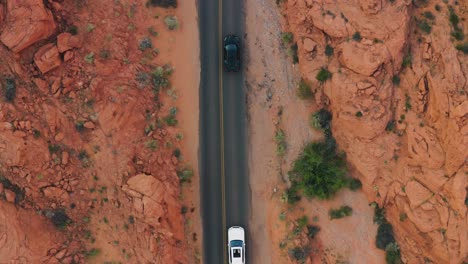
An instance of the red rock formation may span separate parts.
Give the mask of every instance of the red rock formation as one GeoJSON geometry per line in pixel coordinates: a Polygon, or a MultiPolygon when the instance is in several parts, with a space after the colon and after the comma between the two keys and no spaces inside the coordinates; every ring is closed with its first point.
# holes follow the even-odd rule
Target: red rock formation
{"type": "Polygon", "coordinates": [[[451,27],[446,15],[448,7],[443,5],[443,12],[437,13],[432,2],[418,9],[409,1],[385,1],[363,0],[340,1],[290,0],[285,6],[288,23],[299,46],[300,69],[304,78],[309,80],[318,87],[316,97],[321,104],[328,103],[333,115],[333,133],[357,176],[363,181],[363,188],[370,201],[376,201],[386,208],[389,221],[393,224],[405,263],[423,263],[427,258],[436,263],[461,263],[468,255],[468,232],[466,199],[468,185],[466,160],[468,156],[468,119],[467,88],[468,61],[466,55],[456,50],[450,35],[451,27]],[[431,34],[423,34],[411,25],[411,17],[418,16],[430,9],[436,17],[431,34]],[[333,74],[332,79],[321,85],[315,78],[320,67],[327,67],[333,74]],[[330,59],[324,53],[326,44],[334,47],[335,53],[330,59]],[[403,68],[402,63],[405,54],[411,54],[412,63],[403,68]],[[310,55],[312,41],[316,52],[314,56],[310,55]],[[400,215],[406,215],[408,219],[400,222],[400,215]],[[360,33],[361,39],[352,37],[356,32],[360,33]],[[394,81],[392,76],[399,76],[401,82],[394,81]]]}
{"type": "Polygon", "coordinates": [[[0,39],[8,48],[17,53],[19,52],[40,40],[46,39],[48,37],[55,31],[56,26],[52,15],[50,11],[44,7],[43,1],[31,0],[7,0],[7,14],[5,24],[0,39]]]}
{"type": "Polygon", "coordinates": [[[60,66],[61,62],[59,51],[55,45],[51,43],[40,48],[36,53],[34,57],[34,60],[36,64],[39,69],[43,74],[47,72],[60,66]]]}

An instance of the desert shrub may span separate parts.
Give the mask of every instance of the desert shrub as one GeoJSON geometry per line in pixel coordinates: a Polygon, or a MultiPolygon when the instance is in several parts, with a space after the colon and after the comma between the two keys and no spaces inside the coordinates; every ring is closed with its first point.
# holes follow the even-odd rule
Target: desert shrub
{"type": "Polygon", "coordinates": [[[99,53],[100,58],[105,59],[109,59],[111,56],[111,54],[109,50],[107,49],[101,49],[99,53]]]}
{"type": "Polygon", "coordinates": [[[355,116],[358,117],[362,117],[363,115],[364,114],[360,111],[356,112],[355,116]]]}
{"type": "Polygon", "coordinates": [[[283,130],[282,129],[278,129],[275,134],[275,141],[277,145],[277,149],[276,151],[278,156],[284,156],[284,153],[285,155],[287,144],[286,146],[285,134],[283,130]]]}
{"type": "Polygon", "coordinates": [[[456,49],[463,52],[464,54],[468,54],[468,42],[464,42],[466,43],[456,45],[456,49]]]}
{"type": "Polygon", "coordinates": [[[395,124],[396,126],[395,120],[391,119],[393,120],[389,120],[386,126],[385,130],[389,132],[393,132],[395,129],[395,124]]]}
{"type": "Polygon", "coordinates": [[[176,126],[178,123],[178,121],[175,116],[171,115],[169,115],[164,118],[165,123],[169,126],[176,126]]]}
{"type": "Polygon", "coordinates": [[[151,36],[156,37],[160,34],[155,30],[153,26],[151,26],[148,28],[148,32],[151,36]]]}
{"type": "Polygon", "coordinates": [[[412,109],[411,101],[411,97],[407,94],[405,96],[405,111],[407,112],[412,109]]]}
{"type": "Polygon", "coordinates": [[[15,193],[15,204],[17,204],[23,200],[24,200],[25,196],[25,191],[17,185],[13,183],[7,178],[0,173],[0,182],[6,190],[7,188],[15,193]]]}
{"type": "Polygon", "coordinates": [[[298,191],[301,190],[308,198],[316,197],[320,199],[327,199],[331,197],[340,189],[346,185],[344,175],[345,177],[345,164],[344,159],[336,154],[334,145],[326,142],[316,142],[308,144],[304,149],[302,153],[294,163],[293,169],[289,173],[289,178],[292,184],[296,187],[298,191]]]}
{"type": "Polygon", "coordinates": [[[435,10],[439,12],[441,11],[441,6],[438,4],[435,5],[435,10]]]}
{"type": "Polygon", "coordinates": [[[374,202],[370,205],[374,207],[374,213],[373,222],[379,225],[387,222],[385,218],[385,210],[384,208],[380,208],[377,203],[374,202]]]}
{"type": "Polygon", "coordinates": [[[48,149],[51,154],[58,153],[61,149],[61,147],[59,145],[55,144],[49,144],[48,147],[48,149]]]}
{"type": "Polygon", "coordinates": [[[310,86],[305,80],[301,78],[301,80],[297,88],[297,94],[300,99],[308,99],[312,98],[313,94],[310,86]]]}
{"type": "Polygon", "coordinates": [[[89,257],[93,257],[98,256],[101,252],[101,250],[99,249],[94,248],[86,252],[86,256],[89,257]]]}
{"type": "Polygon", "coordinates": [[[320,227],[313,225],[308,225],[307,228],[307,236],[311,239],[315,238],[315,237],[318,233],[320,231],[320,227]]]}
{"type": "Polygon", "coordinates": [[[139,49],[142,51],[149,49],[151,49],[153,47],[152,40],[149,38],[144,38],[139,41],[139,49]]]}
{"type": "Polygon", "coordinates": [[[84,58],[85,62],[87,62],[89,64],[93,64],[94,62],[94,53],[92,52],[90,53],[88,53],[84,58]]]}
{"type": "Polygon", "coordinates": [[[325,47],[325,54],[327,57],[331,57],[334,53],[334,48],[328,44],[325,47]]]}
{"type": "Polygon", "coordinates": [[[57,228],[62,229],[63,229],[72,222],[70,218],[68,216],[63,208],[59,208],[59,209],[52,210],[50,213],[51,217],[50,218],[52,222],[57,228]]]}
{"type": "Polygon", "coordinates": [[[155,68],[152,72],[152,80],[154,91],[156,94],[162,88],[166,88],[170,86],[169,77],[172,74],[173,70],[171,66],[169,65],[165,65],[163,66],[159,66],[155,68]]]}
{"type": "Polygon", "coordinates": [[[282,32],[281,35],[282,42],[284,45],[288,45],[293,43],[294,38],[293,33],[289,32],[282,32]]]}
{"type": "Polygon", "coordinates": [[[451,33],[451,37],[452,36],[457,40],[462,40],[464,39],[464,35],[463,31],[459,28],[456,28],[458,29],[454,29],[451,33]]]}
{"type": "Polygon", "coordinates": [[[435,17],[432,12],[428,11],[425,11],[423,14],[425,18],[429,19],[430,20],[434,20],[435,18],[435,17]]]}
{"type": "Polygon", "coordinates": [[[154,151],[155,150],[158,148],[158,141],[154,139],[152,139],[150,140],[146,142],[145,141],[145,146],[150,149],[154,151]]]}
{"type": "Polygon", "coordinates": [[[376,242],[376,244],[377,248],[385,250],[386,247],[391,243],[395,243],[395,240],[392,225],[387,222],[383,222],[385,223],[380,224],[377,231],[376,242]]]}
{"type": "Polygon", "coordinates": [[[392,78],[392,83],[397,86],[401,85],[400,84],[401,79],[400,78],[398,75],[394,75],[392,78]]]}
{"type": "Polygon", "coordinates": [[[317,72],[316,78],[319,82],[323,82],[322,83],[326,81],[332,77],[332,73],[326,69],[328,68],[322,67],[318,73],[317,72]]]}
{"type": "Polygon", "coordinates": [[[431,25],[429,25],[429,23],[425,20],[420,20],[422,21],[418,21],[417,26],[422,32],[426,34],[430,34],[432,29],[431,25]]]}
{"type": "Polygon", "coordinates": [[[85,151],[87,150],[80,150],[78,153],[77,157],[81,162],[83,167],[86,168],[90,166],[91,164],[91,160],[89,154],[85,151]]]}
{"type": "Polygon", "coordinates": [[[282,201],[289,204],[294,204],[299,201],[300,201],[301,197],[298,195],[297,191],[297,187],[293,186],[290,186],[292,187],[286,189],[282,195],[281,198],[282,201]]]}
{"type": "Polygon", "coordinates": [[[297,64],[299,62],[298,51],[298,47],[297,43],[293,43],[288,49],[287,52],[288,56],[290,56],[292,58],[293,64],[297,64]]]}
{"type": "Polygon", "coordinates": [[[318,111],[312,114],[311,117],[311,126],[317,129],[328,130],[330,129],[330,123],[332,119],[332,114],[328,111],[325,109],[323,108],[318,111]]]}
{"type": "Polygon", "coordinates": [[[71,34],[73,35],[77,35],[78,33],[78,27],[75,25],[71,25],[69,26],[67,31],[71,34]]]}
{"type": "Polygon", "coordinates": [[[164,21],[166,25],[169,30],[174,30],[178,28],[179,24],[177,17],[173,16],[166,16],[164,20],[164,21]]]}
{"type": "Polygon", "coordinates": [[[79,132],[83,132],[85,129],[84,125],[84,121],[80,120],[78,121],[76,121],[75,125],[75,129],[79,132]]]}
{"type": "Polygon", "coordinates": [[[354,191],[358,190],[362,188],[362,184],[360,180],[355,178],[353,178],[349,180],[348,186],[350,189],[350,190],[354,191]]]}
{"type": "Polygon", "coordinates": [[[308,256],[310,252],[310,249],[307,247],[301,247],[297,246],[288,250],[288,253],[291,258],[297,261],[305,261],[308,256]]]}
{"type": "Polygon", "coordinates": [[[186,168],[182,170],[177,172],[177,174],[179,178],[181,183],[186,182],[190,182],[190,181],[193,176],[193,170],[189,169],[190,168],[186,168]]]}
{"type": "Polygon", "coordinates": [[[401,261],[401,256],[399,247],[397,243],[391,243],[387,245],[385,249],[386,253],[386,258],[385,256],[386,262],[388,264],[403,264],[402,259],[401,261]]]}
{"type": "Polygon", "coordinates": [[[86,30],[88,33],[89,33],[93,31],[96,27],[94,24],[89,23],[88,25],[87,23],[86,30]]]}
{"type": "Polygon", "coordinates": [[[137,85],[138,87],[143,88],[151,84],[151,75],[146,72],[138,71],[140,72],[137,72],[135,79],[136,80],[138,84],[137,85]]]}
{"type": "Polygon", "coordinates": [[[305,227],[306,227],[307,223],[308,223],[308,219],[307,216],[303,215],[305,216],[299,217],[301,218],[296,219],[296,225],[301,229],[305,227]]]}
{"type": "Polygon", "coordinates": [[[355,32],[352,37],[353,40],[359,42],[363,39],[362,38],[360,34],[360,32],[355,32]]]}
{"type": "Polygon", "coordinates": [[[330,219],[339,219],[348,216],[352,215],[353,210],[352,209],[352,208],[346,205],[344,205],[337,209],[330,209],[329,212],[330,219]]]}
{"type": "Polygon", "coordinates": [[[411,53],[409,53],[403,57],[402,64],[402,68],[407,68],[405,67],[411,66],[412,62],[412,57],[411,53]]]}
{"type": "Polygon", "coordinates": [[[13,101],[16,96],[16,84],[14,79],[12,78],[6,78],[5,81],[5,97],[6,101],[11,102],[13,101]]]}
{"type": "Polygon", "coordinates": [[[449,20],[453,27],[456,28],[458,27],[459,19],[458,15],[456,14],[454,9],[452,8],[454,7],[449,7],[449,20]]]}
{"type": "Polygon", "coordinates": [[[147,7],[151,6],[156,7],[160,7],[167,8],[171,7],[176,8],[177,6],[177,0],[148,0],[147,4],[147,7]]]}

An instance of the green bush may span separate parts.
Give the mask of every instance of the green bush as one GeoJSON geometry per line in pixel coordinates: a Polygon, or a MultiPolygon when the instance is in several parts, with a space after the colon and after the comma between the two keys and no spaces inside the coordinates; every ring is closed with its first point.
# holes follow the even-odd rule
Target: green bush
{"type": "Polygon", "coordinates": [[[75,25],[71,25],[69,26],[67,31],[71,34],[73,35],[77,35],[78,33],[78,27],[75,25]]]}
{"type": "Polygon", "coordinates": [[[283,130],[282,129],[278,129],[275,134],[275,141],[277,145],[277,149],[276,151],[278,156],[284,156],[284,155],[286,151],[286,147],[287,147],[285,139],[285,134],[283,130]]]}
{"type": "Polygon", "coordinates": [[[328,44],[325,47],[325,54],[327,57],[331,57],[334,53],[334,48],[328,44]]]}
{"type": "Polygon", "coordinates": [[[293,43],[294,38],[293,33],[289,32],[282,32],[281,35],[282,42],[284,45],[288,45],[292,43],[293,43]]]}
{"type": "Polygon", "coordinates": [[[352,208],[346,205],[344,205],[337,209],[330,209],[329,212],[330,219],[337,219],[344,218],[344,217],[352,215],[353,210],[352,209],[352,208]]]}
{"type": "Polygon", "coordinates": [[[92,52],[90,53],[88,53],[84,58],[85,62],[87,62],[89,64],[93,64],[94,62],[94,53],[92,52]]]}
{"type": "Polygon", "coordinates": [[[456,49],[463,52],[464,54],[468,54],[468,42],[464,42],[466,43],[456,45],[456,49]]]}
{"type": "Polygon", "coordinates": [[[303,215],[305,216],[299,217],[301,218],[296,219],[296,223],[299,228],[301,229],[305,227],[306,227],[306,226],[308,222],[308,220],[307,216],[303,215]]]}
{"type": "Polygon", "coordinates": [[[298,51],[298,47],[297,43],[293,43],[288,49],[287,52],[288,56],[290,56],[292,58],[293,64],[297,64],[299,62],[298,51]]]}
{"type": "Polygon", "coordinates": [[[177,8],[177,0],[148,0],[148,1],[146,5],[148,8],[149,6],[158,7],[168,8],[170,7],[177,8]]]}
{"type": "Polygon", "coordinates": [[[321,82],[323,82],[322,83],[326,81],[332,77],[332,73],[326,68],[322,67],[318,73],[317,72],[316,79],[321,82]]]}
{"type": "Polygon", "coordinates": [[[158,93],[161,88],[167,88],[170,86],[169,77],[172,74],[173,70],[171,66],[169,65],[165,65],[163,66],[159,66],[155,68],[152,72],[152,81],[155,94],[156,93],[158,93]]]}
{"type": "Polygon", "coordinates": [[[293,186],[289,188],[285,190],[286,191],[282,194],[281,199],[284,202],[292,205],[299,201],[300,201],[301,197],[297,194],[297,187],[295,186],[293,186]]]}
{"type": "Polygon", "coordinates": [[[311,117],[311,126],[317,129],[328,130],[330,129],[330,123],[332,119],[332,114],[328,111],[325,109],[323,108],[318,111],[312,114],[311,117]]]}
{"type": "Polygon", "coordinates": [[[385,249],[386,253],[386,258],[385,256],[386,262],[388,264],[403,264],[402,259],[401,261],[401,256],[398,244],[396,243],[389,243],[385,249]]]}
{"type": "Polygon", "coordinates": [[[352,191],[356,191],[362,188],[362,184],[360,180],[355,178],[351,178],[353,179],[349,180],[348,186],[352,191]]]}
{"type": "Polygon", "coordinates": [[[302,153],[294,163],[293,169],[289,173],[289,178],[294,187],[298,188],[293,190],[301,190],[308,198],[316,197],[320,199],[327,199],[331,197],[340,189],[346,185],[345,179],[344,177],[346,172],[344,159],[335,153],[335,146],[326,142],[316,142],[308,144],[304,149],[302,153]]]}
{"type": "Polygon", "coordinates": [[[360,32],[355,32],[352,37],[353,40],[359,42],[363,39],[362,38],[360,34],[360,32]]]}
{"type": "Polygon", "coordinates": [[[174,30],[178,28],[179,27],[179,23],[177,17],[173,16],[166,16],[164,20],[164,21],[166,25],[169,30],[174,30]]]}
{"type": "Polygon", "coordinates": [[[397,86],[399,86],[401,81],[400,77],[398,75],[394,75],[392,78],[392,83],[397,86]]]}
{"type": "Polygon", "coordinates": [[[61,209],[56,209],[52,211],[51,212],[51,216],[50,218],[52,222],[57,228],[62,229],[63,229],[72,222],[71,220],[66,213],[64,209],[60,208],[61,209]]]}
{"type": "Polygon", "coordinates": [[[101,49],[99,53],[100,58],[105,59],[105,60],[110,58],[111,56],[110,51],[106,49],[101,49]]]}
{"type": "Polygon", "coordinates": [[[181,183],[186,182],[190,182],[192,177],[193,177],[193,170],[187,168],[177,172],[177,174],[179,178],[181,183]]]}
{"type": "Polygon", "coordinates": [[[297,88],[297,94],[300,99],[308,99],[312,98],[313,94],[310,86],[305,80],[301,78],[301,80],[297,88]]]}
{"type": "Polygon", "coordinates": [[[429,23],[425,20],[421,20],[420,22],[419,20],[417,25],[420,30],[424,33],[426,34],[430,34],[432,29],[431,25],[429,25],[429,23]]]}
{"type": "Polygon", "coordinates": [[[139,41],[139,49],[142,51],[149,49],[151,49],[153,47],[152,40],[149,38],[144,38],[139,41]]]}
{"type": "Polygon", "coordinates": [[[311,239],[315,238],[315,236],[319,233],[320,229],[320,227],[313,225],[308,225],[307,228],[307,236],[311,239]]]}
{"type": "Polygon", "coordinates": [[[402,63],[401,67],[402,65],[402,68],[407,68],[405,67],[411,66],[412,62],[412,56],[410,52],[409,54],[408,54],[403,57],[402,63]]]}
{"type": "Polygon", "coordinates": [[[434,20],[435,18],[435,17],[432,12],[428,11],[425,11],[423,14],[425,18],[429,19],[430,20],[434,20]]]}
{"type": "Polygon", "coordinates": [[[289,249],[288,252],[289,256],[293,259],[297,261],[305,261],[309,255],[310,251],[311,250],[307,247],[302,247],[296,246],[296,247],[289,249]]]}
{"type": "Polygon", "coordinates": [[[360,111],[356,112],[355,116],[358,117],[362,117],[363,115],[364,114],[360,111]]]}
{"type": "Polygon", "coordinates": [[[100,254],[101,252],[101,250],[99,249],[94,248],[92,249],[87,252],[86,251],[86,256],[89,257],[94,257],[100,254]]]}
{"type": "Polygon", "coordinates": [[[391,243],[395,243],[395,240],[392,225],[385,221],[385,222],[379,225],[377,232],[376,240],[376,244],[377,248],[385,250],[386,247],[391,243]]]}
{"type": "Polygon", "coordinates": [[[6,78],[5,81],[5,97],[6,101],[11,102],[13,101],[16,96],[16,84],[14,79],[10,78],[6,78]]]}
{"type": "Polygon", "coordinates": [[[459,18],[455,12],[456,11],[452,8],[454,7],[449,7],[449,20],[450,22],[454,28],[458,28],[459,18]]]}

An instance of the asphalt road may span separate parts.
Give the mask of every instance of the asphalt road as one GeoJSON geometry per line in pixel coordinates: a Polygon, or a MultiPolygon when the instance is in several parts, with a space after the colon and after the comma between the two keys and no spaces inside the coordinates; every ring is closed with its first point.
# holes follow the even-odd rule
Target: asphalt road
{"type": "MultiPolygon", "coordinates": [[[[227,34],[234,34],[243,37],[244,20],[242,0],[199,0],[198,4],[200,35],[201,60],[200,107],[200,183],[203,236],[203,259],[206,264],[218,264],[227,263],[227,228],[236,225],[243,226],[248,234],[248,218],[250,195],[248,183],[247,165],[245,97],[244,79],[242,72],[236,73],[226,73],[222,70],[221,45],[223,36],[227,34]]],[[[250,253],[247,248],[247,261],[250,253]]]]}

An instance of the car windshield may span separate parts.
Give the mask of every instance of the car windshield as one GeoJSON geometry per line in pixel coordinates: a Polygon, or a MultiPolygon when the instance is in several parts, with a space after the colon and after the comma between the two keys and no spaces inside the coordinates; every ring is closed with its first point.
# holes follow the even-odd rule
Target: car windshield
{"type": "Polygon", "coordinates": [[[230,242],[230,246],[233,247],[242,247],[243,243],[241,240],[234,240],[230,242]]]}
{"type": "Polygon", "coordinates": [[[235,44],[230,44],[225,46],[226,50],[229,57],[234,57],[237,51],[237,48],[235,44]]]}

